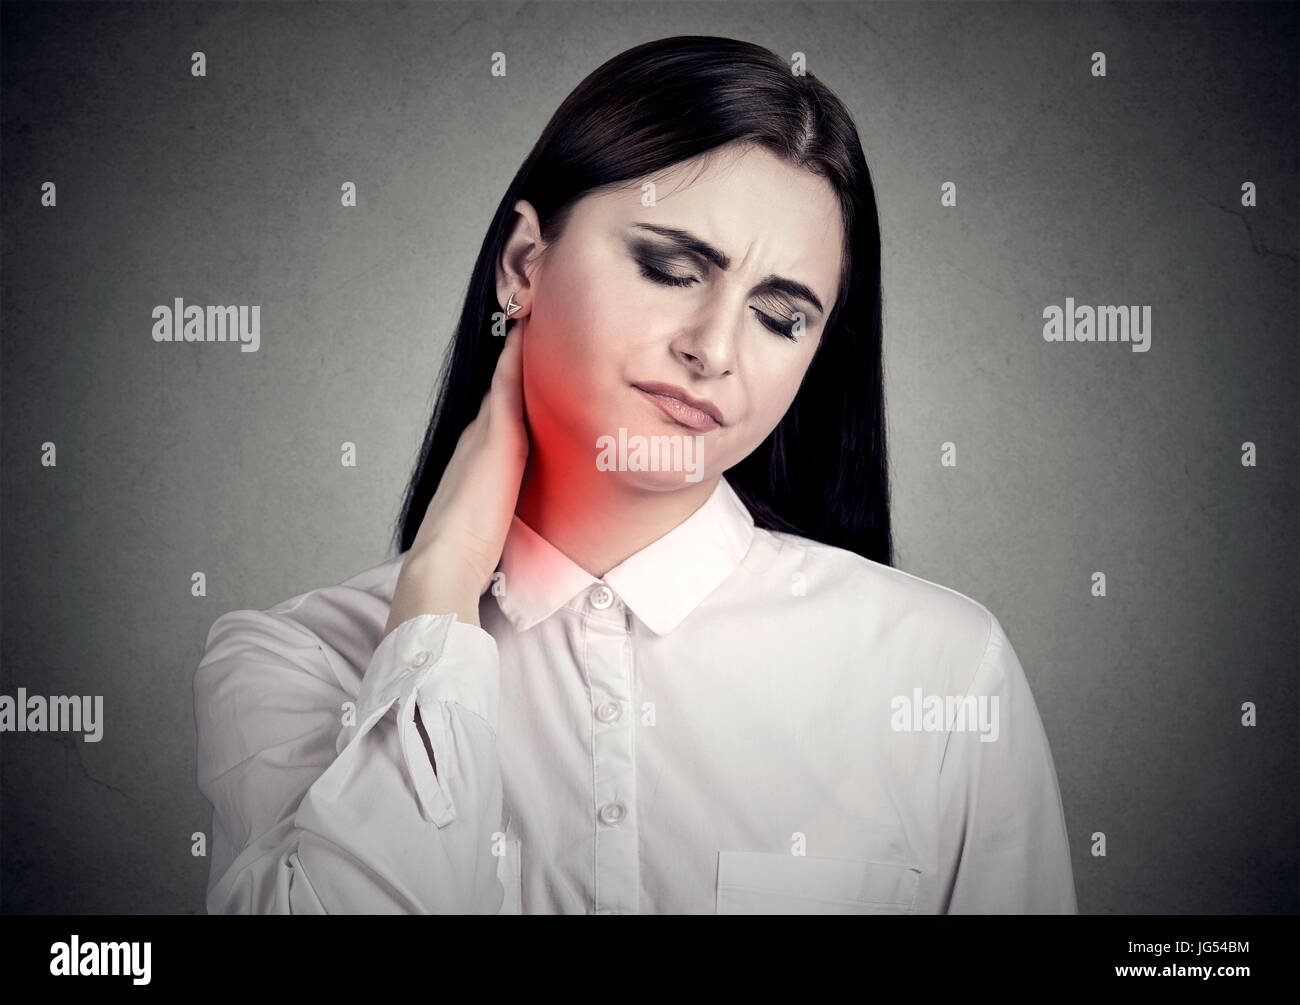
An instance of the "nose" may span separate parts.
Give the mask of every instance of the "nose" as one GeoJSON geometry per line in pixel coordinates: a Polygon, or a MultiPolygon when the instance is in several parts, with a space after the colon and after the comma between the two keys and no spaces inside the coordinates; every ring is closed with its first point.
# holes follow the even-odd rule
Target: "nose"
{"type": "Polygon", "coordinates": [[[709,310],[702,311],[674,340],[672,347],[674,354],[690,369],[704,377],[719,377],[734,373],[737,364],[736,355],[739,329],[734,317],[728,318],[729,308],[719,301],[709,310]]]}

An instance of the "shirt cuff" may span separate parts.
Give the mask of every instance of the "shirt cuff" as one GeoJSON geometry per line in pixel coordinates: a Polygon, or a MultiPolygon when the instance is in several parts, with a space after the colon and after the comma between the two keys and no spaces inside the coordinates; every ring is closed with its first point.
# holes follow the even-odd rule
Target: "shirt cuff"
{"type": "Polygon", "coordinates": [[[496,734],[499,720],[499,652],[495,639],[480,627],[455,620],[447,626],[440,655],[427,670],[419,675],[413,683],[420,710],[433,709],[438,702],[454,702],[483,719],[496,734]]]}
{"type": "Polygon", "coordinates": [[[381,641],[363,678],[357,701],[356,725],[341,731],[336,744],[339,754],[357,736],[368,732],[396,704],[399,739],[408,775],[412,780],[423,816],[442,828],[457,818],[448,783],[459,774],[455,742],[450,734],[450,717],[439,703],[454,702],[483,719],[495,734],[499,708],[499,655],[495,639],[480,627],[457,621],[454,614],[420,614],[400,624],[381,641]],[[439,764],[435,775],[414,720],[417,705],[439,764]]]}
{"type": "MultiPolygon", "coordinates": [[[[419,615],[402,623],[386,635],[374,651],[368,668],[363,676],[356,703],[357,732],[364,732],[390,708],[393,702],[414,690],[414,676],[428,673],[442,653],[450,626],[455,620],[455,614],[419,615]]],[[[338,740],[339,753],[350,738],[345,732],[338,740]]]]}

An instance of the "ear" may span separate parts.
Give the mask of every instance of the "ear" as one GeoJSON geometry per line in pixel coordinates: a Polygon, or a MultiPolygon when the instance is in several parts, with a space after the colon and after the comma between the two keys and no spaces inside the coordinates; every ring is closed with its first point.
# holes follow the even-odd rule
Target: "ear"
{"type": "Polygon", "coordinates": [[[530,312],[533,292],[532,279],[536,273],[536,261],[544,247],[541,237],[539,219],[534,207],[527,201],[521,199],[515,203],[513,223],[503,245],[496,269],[496,288],[498,301],[503,311],[513,293],[513,303],[521,307],[506,319],[513,320],[526,316],[530,312]]]}

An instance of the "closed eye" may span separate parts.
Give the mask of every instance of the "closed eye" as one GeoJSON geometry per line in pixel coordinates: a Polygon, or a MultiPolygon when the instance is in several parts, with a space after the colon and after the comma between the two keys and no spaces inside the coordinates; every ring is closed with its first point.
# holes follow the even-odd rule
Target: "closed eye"
{"type": "MultiPolygon", "coordinates": [[[[688,287],[700,281],[698,276],[679,276],[664,272],[656,268],[643,259],[638,259],[638,265],[643,276],[658,284],[679,287],[688,287]]],[[[798,341],[798,336],[791,334],[795,319],[776,319],[751,306],[760,321],[767,329],[792,341],[798,341]]]]}
{"type": "Polygon", "coordinates": [[[770,330],[792,341],[798,341],[798,337],[791,332],[795,323],[793,319],[775,319],[752,307],[762,324],[770,330]]]}
{"type": "Polygon", "coordinates": [[[653,267],[644,260],[638,260],[638,264],[643,275],[653,281],[664,285],[681,286],[691,286],[700,280],[698,276],[676,276],[662,271],[653,267]]]}

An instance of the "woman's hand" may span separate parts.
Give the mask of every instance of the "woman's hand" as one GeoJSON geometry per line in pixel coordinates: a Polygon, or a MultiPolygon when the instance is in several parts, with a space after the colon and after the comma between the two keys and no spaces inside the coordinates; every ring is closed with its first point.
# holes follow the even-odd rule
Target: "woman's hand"
{"type": "Polygon", "coordinates": [[[500,559],[515,510],[529,449],[523,406],[521,334],[517,323],[509,331],[489,389],[485,394],[476,418],[465,428],[430,502],[400,573],[385,632],[385,636],[404,621],[423,613],[455,613],[459,621],[478,625],[478,601],[489,585],[500,559]]]}

